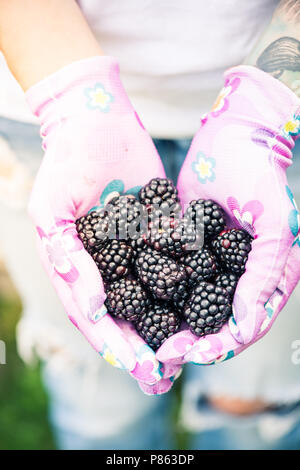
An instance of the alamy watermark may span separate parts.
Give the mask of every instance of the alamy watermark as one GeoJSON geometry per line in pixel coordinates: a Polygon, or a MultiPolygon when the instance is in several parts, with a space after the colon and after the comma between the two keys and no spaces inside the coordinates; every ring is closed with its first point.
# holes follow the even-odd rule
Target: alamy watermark
{"type": "Polygon", "coordinates": [[[293,351],[291,356],[291,360],[294,365],[300,365],[300,339],[296,340],[294,340],[291,345],[291,347],[293,351]]]}
{"type": "Polygon", "coordinates": [[[6,363],[6,346],[4,341],[0,340],[0,365],[5,365],[6,363]]]}
{"type": "MultiPolygon", "coordinates": [[[[145,241],[150,240],[154,241],[161,237],[172,239],[175,243],[180,241],[185,251],[192,250],[199,250],[203,247],[204,241],[204,206],[200,204],[190,215],[181,217],[181,212],[178,211],[177,205],[169,207],[167,203],[158,204],[154,204],[146,206],[140,203],[134,198],[129,197],[118,204],[109,201],[103,209],[99,209],[99,213],[104,212],[110,216],[110,222],[100,221],[95,235],[98,240],[113,239],[132,240],[136,240],[142,237],[145,241]]],[[[91,231],[89,236],[93,237],[94,233],[91,231]]],[[[187,205],[184,209],[190,206],[187,205]]]]}

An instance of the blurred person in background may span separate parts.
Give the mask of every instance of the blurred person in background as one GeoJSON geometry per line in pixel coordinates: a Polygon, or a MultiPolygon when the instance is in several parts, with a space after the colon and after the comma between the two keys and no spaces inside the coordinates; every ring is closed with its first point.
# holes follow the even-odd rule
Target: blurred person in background
{"type": "MultiPolygon", "coordinates": [[[[299,94],[300,66],[300,2],[296,0],[257,0],[250,2],[189,0],[183,4],[177,1],[154,2],[131,0],[127,2],[99,0],[44,0],[40,1],[0,0],[0,49],[2,53],[0,71],[0,216],[1,220],[0,245],[8,270],[20,294],[23,305],[23,315],[17,330],[19,352],[24,361],[30,361],[36,353],[44,362],[43,377],[50,399],[50,416],[59,449],[163,449],[172,447],[172,432],[168,419],[169,395],[151,397],[142,394],[134,380],[126,374],[102,361],[68,320],[63,307],[41,266],[35,244],[35,229],[27,214],[28,201],[34,179],[43,157],[38,122],[29,109],[23,94],[32,86],[69,63],[103,53],[117,57],[120,61],[122,79],[128,94],[154,141],[169,177],[176,179],[202,115],[210,110],[222,84],[223,73],[228,67],[243,63],[257,66],[272,75],[299,94]],[[282,37],[292,38],[285,48],[278,40],[282,37]]],[[[285,310],[267,336],[233,360],[210,367],[186,366],[181,422],[192,434],[191,447],[200,449],[295,448],[300,447],[300,381],[299,366],[292,361],[292,342],[300,338],[298,303],[300,291],[297,287],[285,310]]],[[[300,150],[290,171],[290,183],[299,201],[300,150]]]]}

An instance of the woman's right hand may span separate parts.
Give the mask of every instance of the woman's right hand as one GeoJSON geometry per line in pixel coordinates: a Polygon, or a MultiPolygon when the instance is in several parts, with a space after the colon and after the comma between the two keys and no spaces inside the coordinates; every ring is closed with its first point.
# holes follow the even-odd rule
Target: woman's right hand
{"type": "Polygon", "coordinates": [[[46,270],[71,320],[96,350],[112,365],[128,370],[142,385],[147,393],[162,393],[172,387],[172,382],[168,377],[180,368],[163,370],[154,353],[137,334],[134,328],[124,322],[114,321],[108,313],[104,304],[106,296],[101,276],[91,256],[85,251],[76,231],[75,221],[101,202],[110,198],[110,191],[135,191],[154,177],[164,177],[164,171],[160,158],[150,137],[142,125],[125,92],[120,80],[118,63],[113,57],[97,56],[70,64],[27,90],[27,100],[33,112],[40,119],[45,155],[34,185],[30,202],[29,211],[37,229],[40,252],[46,270]],[[152,388],[163,379],[160,386],[152,388]]]}

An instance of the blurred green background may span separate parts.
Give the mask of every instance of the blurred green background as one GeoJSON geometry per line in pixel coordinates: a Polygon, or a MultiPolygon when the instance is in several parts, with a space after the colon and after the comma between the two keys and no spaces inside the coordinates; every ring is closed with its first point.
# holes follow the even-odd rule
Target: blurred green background
{"type": "Polygon", "coordinates": [[[35,366],[26,367],[17,354],[15,332],[16,325],[21,313],[21,304],[0,260],[0,339],[6,342],[6,364],[0,366],[0,450],[28,449],[43,450],[55,448],[49,425],[47,421],[47,397],[42,384],[39,371],[40,366],[37,362],[35,366]]]}

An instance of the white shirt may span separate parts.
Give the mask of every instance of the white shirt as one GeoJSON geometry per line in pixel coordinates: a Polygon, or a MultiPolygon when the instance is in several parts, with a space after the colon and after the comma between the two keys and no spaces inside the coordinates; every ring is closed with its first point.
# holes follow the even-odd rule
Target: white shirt
{"type": "MultiPolygon", "coordinates": [[[[223,82],[223,73],[226,68],[242,63],[271,17],[279,0],[254,0],[250,1],[230,0],[163,0],[159,1],[141,0],[77,0],[91,28],[95,34],[105,54],[117,57],[120,62],[122,79],[128,94],[148,131],[155,137],[168,138],[191,137],[198,127],[201,115],[210,109],[223,82]]],[[[9,73],[2,58],[0,62],[0,115],[23,121],[36,122],[26,104],[23,93],[9,73]]]]}

